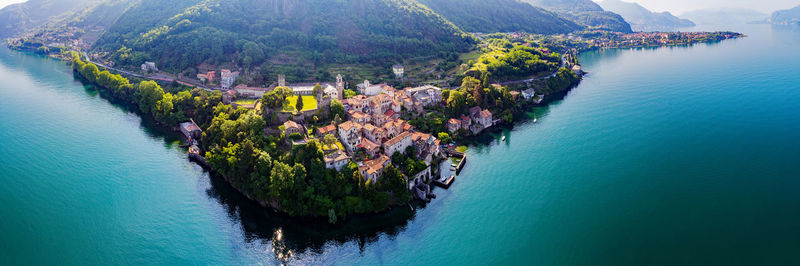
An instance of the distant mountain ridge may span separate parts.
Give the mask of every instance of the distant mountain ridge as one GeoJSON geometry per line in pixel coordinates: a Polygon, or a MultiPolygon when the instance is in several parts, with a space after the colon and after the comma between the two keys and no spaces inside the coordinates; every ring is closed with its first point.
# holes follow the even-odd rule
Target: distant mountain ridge
{"type": "Polygon", "coordinates": [[[628,33],[633,31],[630,24],[624,20],[624,18],[618,14],[609,11],[605,11],[600,5],[590,0],[520,0],[534,6],[543,8],[547,10],[555,12],[560,15],[577,23],[588,27],[628,33]]]}
{"type": "Polygon", "coordinates": [[[773,24],[783,25],[796,24],[800,24],[800,5],[791,9],[777,11],[772,14],[768,21],[773,24]]]}
{"type": "Polygon", "coordinates": [[[671,30],[679,28],[696,26],[694,25],[696,24],[689,20],[676,17],[668,12],[655,13],[649,10],[636,3],[625,2],[618,0],[605,0],[599,3],[601,7],[607,10],[621,15],[627,22],[631,24],[633,30],[638,31],[671,30]]]}
{"type": "Polygon", "coordinates": [[[417,0],[427,6],[465,31],[489,33],[494,32],[513,32],[518,31],[543,34],[566,33],[582,29],[583,27],[552,12],[515,0],[417,0]]]}
{"type": "Polygon", "coordinates": [[[722,8],[724,9],[706,9],[690,11],[680,15],[679,17],[691,20],[692,21],[699,25],[727,25],[744,24],[762,21],[766,21],[769,15],[754,10],[746,9],[722,8]]]}
{"type": "Polygon", "coordinates": [[[16,36],[36,29],[58,18],[67,16],[93,3],[99,2],[99,0],[30,0],[25,2],[9,5],[0,10],[0,38],[6,38],[16,36]]]}

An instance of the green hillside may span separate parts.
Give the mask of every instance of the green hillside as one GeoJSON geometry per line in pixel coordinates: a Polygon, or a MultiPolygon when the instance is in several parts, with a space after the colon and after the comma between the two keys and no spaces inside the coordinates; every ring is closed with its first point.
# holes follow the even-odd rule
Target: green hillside
{"type": "Polygon", "coordinates": [[[330,63],[370,63],[399,62],[408,57],[437,55],[462,52],[470,48],[474,41],[455,26],[426,7],[412,0],[279,0],[186,0],[170,1],[169,6],[158,0],[142,0],[142,2],[129,9],[99,40],[95,48],[115,52],[115,61],[124,65],[138,65],[144,60],[154,61],[163,69],[178,71],[204,63],[215,65],[234,64],[247,69],[260,66],[267,68],[277,65],[296,65],[330,63]]]}
{"type": "Polygon", "coordinates": [[[522,31],[524,32],[545,34],[566,33],[581,29],[582,27],[571,21],[560,17],[556,14],[515,0],[419,0],[420,3],[424,4],[462,29],[469,32],[481,32],[485,33],[522,31]]]}
{"type": "Polygon", "coordinates": [[[631,25],[622,18],[624,17],[612,12],[606,11],[598,4],[590,0],[520,0],[535,6],[540,7],[557,13],[562,16],[584,26],[620,32],[632,32],[631,25]]]}

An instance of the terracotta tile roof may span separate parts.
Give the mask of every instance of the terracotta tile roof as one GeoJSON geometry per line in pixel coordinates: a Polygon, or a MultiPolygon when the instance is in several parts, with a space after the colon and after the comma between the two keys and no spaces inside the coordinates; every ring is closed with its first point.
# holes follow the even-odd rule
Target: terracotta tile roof
{"type": "Polygon", "coordinates": [[[375,174],[383,171],[383,170],[385,166],[390,160],[390,158],[384,155],[382,155],[378,158],[373,160],[367,161],[365,161],[363,166],[358,168],[360,169],[359,170],[367,172],[369,174],[375,174]]]}
{"type": "Polygon", "coordinates": [[[286,129],[294,128],[301,129],[301,126],[295,122],[290,120],[283,124],[286,129]]]}
{"type": "Polygon", "coordinates": [[[432,135],[424,133],[418,132],[416,132],[412,134],[412,140],[415,141],[421,141],[419,140],[425,141],[430,140],[428,139],[432,138],[432,135]]]}
{"type": "Polygon", "coordinates": [[[378,128],[376,127],[370,123],[366,123],[363,127],[364,130],[371,133],[372,132],[376,129],[378,128]]]}
{"type": "Polygon", "coordinates": [[[354,127],[356,130],[360,129],[360,125],[352,121],[349,121],[339,124],[339,129],[341,129],[345,131],[349,131],[353,129],[354,127]]]}
{"type": "Polygon", "coordinates": [[[336,126],[332,124],[327,126],[319,128],[317,130],[320,135],[324,135],[334,131],[336,130],[336,126]]]}
{"type": "Polygon", "coordinates": [[[331,162],[336,162],[344,160],[348,160],[350,157],[345,153],[340,150],[331,153],[325,156],[324,155],[324,160],[326,163],[331,162]]]}
{"type": "Polygon", "coordinates": [[[361,143],[359,146],[369,151],[373,151],[377,149],[379,149],[380,146],[366,138],[363,138],[362,136],[361,143]]]}
{"type": "Polygon", "coordinates": [[[368,115],[362,112],[352,110],[347,113],[355,120],[358,120],[363,119],[368,117],[368,115]]]}
{"type": "Polygon", "coordinates": [[[192,121],[188,122],[185,122],[180,124],[181,127],[187,132],[197,131],[201,131],[201,130],[197,124],[192,121]]]}
{"type": "Polygon", "coordinates": [[[392,146],[407,138],[409,138],[411,137],[411,133],[407,132],[404,132],[393,138],[384,143],[384,145],[388,146],[392,146]]]}

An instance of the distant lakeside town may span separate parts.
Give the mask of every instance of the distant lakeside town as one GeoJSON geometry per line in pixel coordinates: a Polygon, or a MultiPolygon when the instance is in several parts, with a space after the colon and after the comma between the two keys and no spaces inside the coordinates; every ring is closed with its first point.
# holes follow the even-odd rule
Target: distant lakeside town
{"type": "Polygon", "coordinates": [[[165,126],[174,127],[185,136],[190,158],[225,177],[233,186],[251,199],[290,215],[327,217],[333,223],[349,214],[380,212],[392,206],[405,206],[412,200],[430,201],[435,196],[430,186],[449,187],[466,162],[463,141],[499,125],[508,125],[526,119],[523,114],[550,96],[561,93],[577,85],[585,73],[577,59],[579,52],[595,49],[682,45],[743,37],[737,33],[618,33],[598,31],[564,35],[541,35],[516,33],[477,35],[481,40],[478,50],[457,67],[450,81],[442,81],[437,84],[408,84],[406,67],[400,64],[391,65],[393,79],[375,83],[369,80],[350,82],[339,72],[333,80],[288,83],[284,74],[278,74],[275,82],[267,87],[248,84],[246,74],[236,69],[199,66],[193,76],[163,72],[155,62],[145,61],[137,68],[119,67],[102,52],[88,52],[90,46],[81,41],[62,36],[17,39],[9,42],[10,47],[70,60],[77,75],[106,91],[110,97],[126,101],[165,126]]]}

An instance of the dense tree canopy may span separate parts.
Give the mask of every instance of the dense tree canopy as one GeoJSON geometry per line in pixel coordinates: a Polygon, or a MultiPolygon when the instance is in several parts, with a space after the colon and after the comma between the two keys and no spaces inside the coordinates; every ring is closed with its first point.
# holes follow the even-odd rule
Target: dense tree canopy
{"type": "MultiPolygon", "coordinates": [[[[165,69],[180,71],[206,62],[216,65],[233,62],[247,69],[257,66],[267,69],[272,62],[266,59],[289,55],[299,64],[340,63],[380,63],[388,61],[401,61],[406,57],[435,55],[441,52],[452,53],[468,50],[475,41],[449,22],[416,1],[400,0],[350,1],[308,0],[285,2],[279,1],[274,4],[257,4],[249,0],[209,0],[176,0],[165,6],[161,0],[145,0],[126,11],[114,25],[102,36],[97,45],[105,50],[115,52],[114,56],[120,63],[137,66],[144,59],[152,60],[165,69]],[[126,47],[133,50],[119,50],[126,47]]],[[[297,71],[305,71],[305,67],[296,67],[297,71]]]]}
{"type": "MultiPolygon", "coordinates": [[[[104,71],[100,72],[95,65],[83,61],[74,53],[73,70],[115,98],[131,103],[143,113],[152,117],[158,122],[170,126],[193,117],[204,129],[201,139],[207,162],[216,172],[221,174],[234,186],[258,200],[269,203],[291,215],[329,217],[330,221],[335,221],[350,214],[384,211],[389,205],[405,203],[410,199],[405,175],[392,167],[387,169],[388,173],[375,184],[363,178],[358,170],[358,166],[352,163],[341,172],[324,168],[322,144],[319,140],[311,140],[305,145],[287,151],[283,139],[263,134],[266,123],[259,110],[236,109],[221,103],[221,92],[208,93],[202,90],[167,92],[154,81],[143,81],[133,86],[126,78],[104,71]]],[[[292,93],[288,88],[279,88],[264,96],[265,104],[283,105],[286,97],[292,93]]],[[[425,165],[411,159],[412,165],[406,167],[408,171],[416,172],[425,165]]],[[[336,142],[335,138],[323,138],[328,144],[336,142]]]]}

